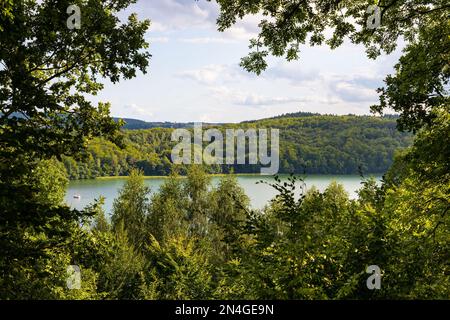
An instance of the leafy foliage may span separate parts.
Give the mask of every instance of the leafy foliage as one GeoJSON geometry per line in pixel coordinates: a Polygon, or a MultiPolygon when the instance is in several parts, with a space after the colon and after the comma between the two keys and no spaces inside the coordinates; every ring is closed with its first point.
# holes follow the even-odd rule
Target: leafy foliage
{"type": "Polygon", "coordinates": [[[382,112],[382,110],[391,107],[397,112],[401,112],[402,116],[399,120],[399,129],[416,131],[426,124],[430,124],[434,116],[432,110],[450,103],[448,89],[450,74],[450,23],[442,23],[435,21],[431,21],[424,27],[420,29],[417,41],[410,44],[404,49],[404,54],[395,68],[395,74],[387,77],[385,81],[387,87],[377,90],[381,94],[380,105],[371,107],[375,111],[382,112]]]}
{"type": "Polygon", "coordinates": [[[0,8],[0,245],[2,252],[0,258],[1,298],[84,298],[95,297],[95,283],[95,275],[86,267],[86,291],[80,291],[79,297],[65,291],[66,267],[77,259],[76,247],[87,249],[95,245],[89,236],[82,240],[88,233],[80,227],[93,212],[80,212],[70,209],[62,201],[67,182],[65,170],[55,162],[65,155],[80,158],[88,140],[101,135],[117,142],[119,124],[109,117],[109,105],[103,102],[94,107],[86,98],[86,94],[95,95],[103,88],[99,78],[108,78],[113,82],[134,77],[138,69],[144,73],[148,65],[149,54],[143,51],[148,45],[143,38],[150,21],[139,21],[134,14],[124,24],[119,21],[117,13],[130,5],[134,0],[44,1],[27,1],[1,1],[0,8]],[[70,30],[66,23],[68,16],[66,12],[69,5],[78,5],[82,12],[82,29],[70,30]]]}

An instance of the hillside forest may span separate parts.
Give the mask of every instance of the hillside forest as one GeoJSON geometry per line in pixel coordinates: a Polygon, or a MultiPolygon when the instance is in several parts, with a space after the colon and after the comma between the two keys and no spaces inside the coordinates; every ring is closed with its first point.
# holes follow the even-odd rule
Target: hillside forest
{"type": "MultiPolygon", "coordinates": [[[[218,128],[223,132],[227,129],[236,129],[267,128],[280,130],[280,174],[363,174],[384,173],[392,164],[395,154],[412,143],[412,134],[399,132],[396,127],[396,119],[387,117],[318,115],[302,113],[287,115],[280,117],[236,124],[203,125],[203,129],[218,128]]],[[[132,169],[139,169],[147,176],[161,176],[170,174],[172,165],[171,152],[176,142],[171,141],[171,134],[174,128],[182,126],[173,123],[172,128],[130,129],[144,125],[134,125],[130,120],[121,132],[123,147],[102,138],[93,139],[88,145],[84,158],[76,160],[71,157],[64,157],[63,161],[70,179],[86,179],[107,176],[127,176],[132,169]]],[[[209,173],[260,173],[260,165],[250,165],[247,160],[245,165],[212,165],[205,168],[209,173]]],[[[178,169],[184,176],[187,172],[187,166],[178,169]]],[[[184,124],[185,128],[192,128],[192,124],[184,124]]]]}

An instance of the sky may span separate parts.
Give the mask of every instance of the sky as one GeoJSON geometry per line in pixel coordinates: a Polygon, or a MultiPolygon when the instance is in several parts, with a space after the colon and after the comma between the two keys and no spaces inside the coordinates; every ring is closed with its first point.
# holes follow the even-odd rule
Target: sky
{"type": "Polygon", "coordinates": [[[364,47],[347,42],[338,49],[332,50],[325,46],[317,47],[301,47],[300,61],[288,62],[281,58],[269,58],[269,68],[259,76],[247,72],[239,66],[240,59],[248,53],[249,40],[257,35],[259,18],[255,16],[248,17],[225,32],[217,31],[216,21],[219,11],[217,4],[203,0],[140,0],[120,15],[126,16],[134,12],[142,19],[151,19],[151,26],[146,35],[152,56],[147,75],[139,73],[136,78],[115,84],[105,83],[105,89],[91,100],[111,103],[111,114],[118,117],[133,118],[149,121],[194,122],[237,122],[265,118],[287,113],[301,111],[328,114],[370,114],[370,106],[378,102],[377,88],[381,86],[386,75],[392,73],[393,67],[399,56],[399,50],[388,56],[383,56],[374,61],[366,57],[364,47]]]}

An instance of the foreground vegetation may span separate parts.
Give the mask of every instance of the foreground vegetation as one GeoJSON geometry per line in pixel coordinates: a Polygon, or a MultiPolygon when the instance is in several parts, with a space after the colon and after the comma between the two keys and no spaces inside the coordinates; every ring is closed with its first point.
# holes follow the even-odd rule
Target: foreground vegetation
{"type": "MultiPolygon", "coordinates": [[[[230,125],[217,126],[223,131],[230,128],[240,129],[259,128],[280,129],[280,173],[337,174],[380,173],[386,172],[393,162],[395,151],[411,145],[412,135],[397,131],[395,119],[375,117],[307,115],[298,116],[294,115],[230,125]]],[[[121,148],[115,144],[104,139],[95,139],[89,143],[85,157],[78,161],[68,157],[64,158],[63,162],[71,179],[82,179],[106,176],[127,176],[134,167],[140,169],[148,176],[168,175],[171,170],[171,152],[176,142],[171,142],[171,128],[156,128],[144,130],[126,130],[122,132],[125,148],[121,148]]],[[[209,173],[260,173],[260,165],[250,165],[218,165],[207,167],[209,173]]],[[[185,174],[187,167],[179,169],[185,174]]]]}
{"type": "MultiPolygon", "coordinates": [[[[191,166],[186,179],[178,179],[175,172],[165,181],[160,190],[151,196],[140,171],[132,170],[129,179],[115,200],[111,220],[106,217],[101,207],[102,199],[86,211],[95,212],[95,216],[71,223],[72,234],[64,246],[49,247],[32,268],[16,268],[12,278],[1,279],[1,298],[90,299],[365,299],[371,298],[404,299],[450,298],[449,267],[449,234],[450,220],[446,214],[450,207],[450,176],[448,172],[448,150],[442,150],[442,157],[428,161],[428,150],[438,147],[443,139],[450,141],[450,114],[441,112],[433,132],[424,131],[418,136],[414,146],[398,158],[380,187],[372,179],[363,183],[356,200],[350,200],[342,186],[333,182],[323,193],[312,187],[298,198],[293,195],[296,188],[304,188],[303,182],[292,176],[286,184],[275,178],[273,186],[280,193],[261,211],[250,210],[248,198],[233,176],[224,176],[216,188],[211,186],[210,179],[201,167],[191,166]],[[83,285],[79,291],[66,288],[66,266],[74,263],[81,267],[83,285]],[[368,265],[378,265],[382,271],[381,290],[367,289],[366,281],[369,276],[365,271],[368,265]]],[[[56,161],[48,161],[41,164],[35,178],[40,190],[37,196],[42,204],[61,206],[67,181],[64,168],[56,161]]]]}

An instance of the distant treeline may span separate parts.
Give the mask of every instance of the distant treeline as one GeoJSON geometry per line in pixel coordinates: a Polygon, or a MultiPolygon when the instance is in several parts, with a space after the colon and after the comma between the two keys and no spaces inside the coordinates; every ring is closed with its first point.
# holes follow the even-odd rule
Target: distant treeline
{"type": "MultiPolygon", "coordinates": [[[[413,136],[397,131],[395,117],[343,116],[321,115],[298,115],[294,114],[274,118],[236,124],[214,125],[223,131],[228,128],[241,129],[255,128],[280,129],[280,173],[335,174],[382,173],[391,166],[396,150],[410,146],[413,136]]],[[[138,130],[123,130],[124,149],[104,139],[96,139],[90,142],[85,160],[77,161],[71,158],[64,158],[63,162],[71,179],[82,179],[109,176],[128,175],[132,168],[139,168],[147,175],[168,175],[171,170],[171,151],[176,142],[171,142],[171,133],[174,127],[157,128],[138,130]]],[[[260,165],[216,165],[208,168],[210,173],[260,173],[260,165]]],[[[181,123],[178,127],[184,127],[181,123]]]]}
{"type": "MultiPolygon", "coordinates": [[[[176,129],[181,128],[190,128],[195,124],[192,122],[188,123],[170,122],[148,122],[141,120],[126,118],[113,118],[117,123],[119,120],[123,120],[124,124],[122,128],[126,130],[139,130],[143,129],[164,128],[172,128],[176,129]]],[[[209,125],[214,125],[212,124],[206,124],[209,125]]],[[[221,125],[223,124],[218,124],[221,125]]]]}

